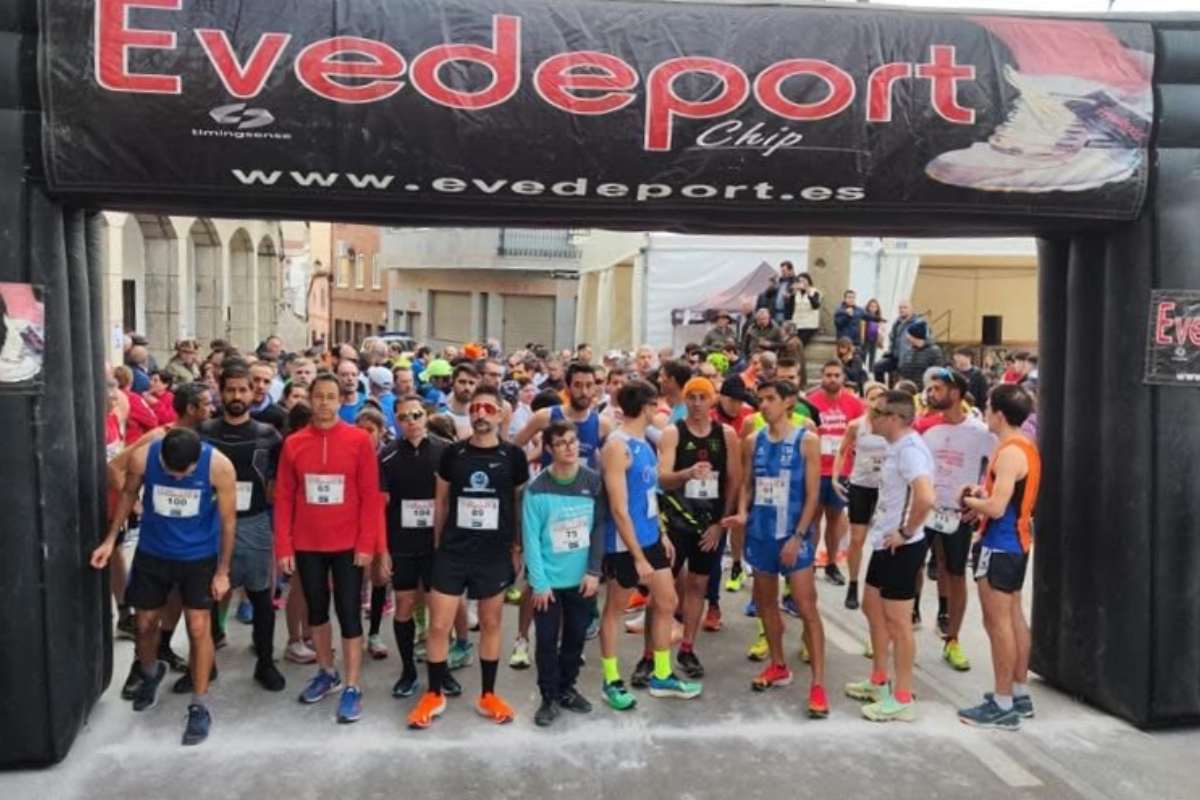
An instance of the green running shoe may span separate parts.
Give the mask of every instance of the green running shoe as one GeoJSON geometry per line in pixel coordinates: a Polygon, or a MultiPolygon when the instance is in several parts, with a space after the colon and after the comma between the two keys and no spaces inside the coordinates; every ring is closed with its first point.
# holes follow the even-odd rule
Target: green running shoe
{"type": "Polygon", "coordinates": [[[970,662],[962,651],[960,644],[956,639],[946,641],[943,651],[943,659],[955,670],[964,672],[970,670],[970,662]]]}
{"type": "Polygon", "coordinates": [[[915,702],[900,703],[890,691],[887,696],[880,701],[863,706],[862,713],[865,718],[872,721],[881,722],[899,721],[912,722],[916,720],[916,711],[915,702]]]}
{"type": "Polygon", "coordinates": [[[662,698],[692,699],[700,695],[702,691],[702,684],[698,682],[686,681],[681,679],[673,673],[664,678],[651,677],[649,684],[649,692],[653,697],[662,698]]]}
{"type": "Polygon", "coordinates": [[[844,688],[845,695],[852,699],[865,702],[878,703],[890,694],[887,684],[874,684],[868,679],[862,681],[847,683],[844,688]]]}
{"type": "Polygon", "coordinates": [[[605,699],[611,708],[618,711],[625,711],[634,708],[637,702],[636,697],[626,689],[623,681],[617,680],[603,685],[602,692],[605,699]]]}

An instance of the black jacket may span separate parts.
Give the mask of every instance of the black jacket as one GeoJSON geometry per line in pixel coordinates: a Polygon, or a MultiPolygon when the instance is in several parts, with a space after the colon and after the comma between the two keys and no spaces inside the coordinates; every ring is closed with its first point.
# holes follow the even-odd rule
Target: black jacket
{"type": "MultiPolygon", "coordinates": [[[[763,292],[758,295],[755,308],[767,308],[775,318],[777,293],[781,291],[788,291],[793,285],[794,279],[781,281],[777,286],[768,286],[763,292]]],[[[783,312],[785,320],[790,320],[794,314],[795,300],[794,294],[788,294],[785,298],[783,312]]]]}

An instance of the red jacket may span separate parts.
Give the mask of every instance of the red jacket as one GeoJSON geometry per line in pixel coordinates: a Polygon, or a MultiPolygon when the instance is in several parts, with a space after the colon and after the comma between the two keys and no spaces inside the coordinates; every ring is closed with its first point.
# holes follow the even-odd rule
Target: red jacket
{"type": "Polygon", "coordinates": [[[159,425],[167,425],[175,422],[178,418],[173,406],[174,396],[173,392],[167,390],[164,394],[157,398],[152,398],[146,402],[150,405],[159,425]]]}
{"type": "Polygon", "coordinates": [[[156,416],[142,396],[127,389],[122,390],[129,403],[129,414],[126,424],[125,441],[126,445],[131,445],[147,432],[160,424],[156,416]]]}
{"type": "Polygon", "coordinates": [[[276,558],[292,557],[296,551],[335,552],[353,550],[357,553],[374,554],[381,539],[385,536],[383,495],[380,490],[377,459],[369,434],[340,420],[331,428],[323,430],[311,425],[288,437],[282,448],[276,478],[274,517],[276,558]]]}

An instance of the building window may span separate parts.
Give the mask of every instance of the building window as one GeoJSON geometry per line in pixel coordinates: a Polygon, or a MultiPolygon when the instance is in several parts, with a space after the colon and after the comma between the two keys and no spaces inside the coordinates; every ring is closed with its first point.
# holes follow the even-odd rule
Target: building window
{"type": "Polygon", "coordinates": [[[372,255],[372,264],[371,268],[372,272],[372,288],[377,290],[381,288],[381,282],[380,257],[378,253],[372,255]]]}
{"type": "Polygon", "coordinates": [[[338,259],[337,276],[337,286],[343,288],[348,288],[350,284],[351,271],[350,258],[347,256],[340,256],[338,259]]]}
{"type": "Polygon", "coordinates": [[[355,259],[355,287],[358,289],[363,289],[365,285],[364,275],[365,269],[365,256],[362,254],[358,254],[355,259]]]}
{"type": "Polygon", "coordinates": [[[453,292],[434,290],[430,292],[431,310],[431,338],[458,343],[468,341],[471,337],[471,294],[464,292],[453,292]]]}

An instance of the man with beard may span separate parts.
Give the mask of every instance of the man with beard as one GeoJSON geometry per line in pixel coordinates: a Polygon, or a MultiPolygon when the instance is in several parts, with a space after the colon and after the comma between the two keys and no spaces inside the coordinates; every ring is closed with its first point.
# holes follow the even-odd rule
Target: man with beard
{"type": "Polygon", "coordinates": [[[448,403],[447,415],[454,421],[456,433],[459,440],[468,439],[472,434],[472,425],[469,410],[469,404],[479,382],[479,374],[470,363],[461,363],[453,368],[451,388],[452,394],[448,403]]]}
{"type": "Polygon", "coordinates": [[[502,440],[507,440],[513,412],[512,404],[502,397],[499,397],[501,385],[504,378],[504,367],[498,359],[490,358],[484,360],[480,369],[479,385],[490,389],[496,392],[503,410],[503,416],[499,434],[502,440]]]}

